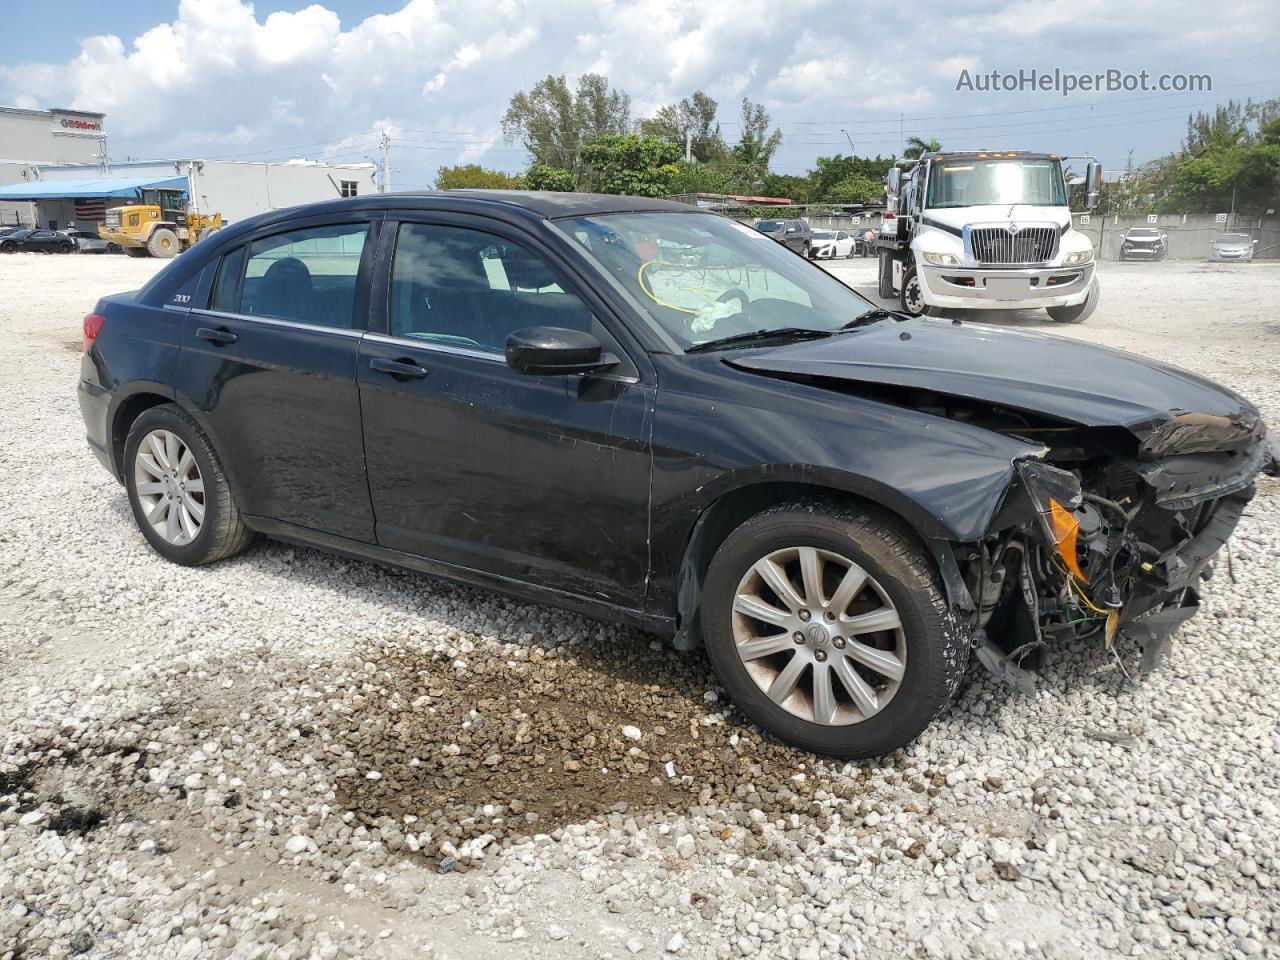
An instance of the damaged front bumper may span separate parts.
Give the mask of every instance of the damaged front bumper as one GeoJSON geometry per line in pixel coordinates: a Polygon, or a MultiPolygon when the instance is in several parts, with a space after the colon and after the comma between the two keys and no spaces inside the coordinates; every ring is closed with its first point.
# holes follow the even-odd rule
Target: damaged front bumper
{"type": "Polygon", "coordinates": [[[978,660],[1003,681],[1029,693],[1034,683],[1026,668],[1037,664],[1051,641],[1096,636],[1113,653],[1119,640],[1140,654],[1132,672],[1143,675],[1160,666],[1176,629],[1198,612],[1198,585],[1211,574],[1211,560],[1226,544],[1254,494],[1254,479],[1263,472],[1280,475],[1280,450],[1256,417],[1202,418],[1186,415],[1153,430],[1136,457],[1070,468],[1030,458],[1016,462],[1016,477],[986,539],[971,554],[965,577],[973,600],[972,639],[978,660]]]}

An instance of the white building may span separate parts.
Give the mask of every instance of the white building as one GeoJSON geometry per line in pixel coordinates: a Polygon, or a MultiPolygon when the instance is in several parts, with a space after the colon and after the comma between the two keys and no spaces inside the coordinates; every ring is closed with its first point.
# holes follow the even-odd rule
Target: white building
{"type": "MultiPolygon", "coordinates": [[[[21,183],[27,180],[31,167],[59,164],[95,164],[105,155],[106,130],[104,114],[64,109],[39,110],[0,106],[0,186],[21,183]]],[[[12,223],[23,213],[30,213],[27,204],[0,203],[0,222],[12,223]]]]}
{"type": "Polygon", "coordinates": [[[315,161],[251,162],[193,158],[114,162],[107,160],[105,114],[66,110],[30,110],[0,107],[0,222],[95,230],[106,207],[136,201],[140,193],[135,187],[144,180],[171,187],[175,177],[184,180],[175,186],[186,190],[192,205],[201,212],[220,213],[228,224],[262,212],[327,199],[376,192],[374,163],[330,164],[315,161]],[[57,182],[75,182],[64,197],[58,195],[57,182]]]}

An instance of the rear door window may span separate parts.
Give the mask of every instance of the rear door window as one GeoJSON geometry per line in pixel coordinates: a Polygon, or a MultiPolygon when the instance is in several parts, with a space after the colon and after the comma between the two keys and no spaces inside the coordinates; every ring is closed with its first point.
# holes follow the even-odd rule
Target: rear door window
{"type": "Polygon", "coordinates": [[[355,327],[356,286],[368,233],[367,223],[312,227],[281,233],[254,241],[246,251],[243,247],[225,257],[214,289],[214,308],[249,315],[338,328],[355,327]],[[239,270],[237,255],[245,260],[242,274],[239,270]],[[239,284],[232,286],[229,277],[238,276],[239,284]]]}

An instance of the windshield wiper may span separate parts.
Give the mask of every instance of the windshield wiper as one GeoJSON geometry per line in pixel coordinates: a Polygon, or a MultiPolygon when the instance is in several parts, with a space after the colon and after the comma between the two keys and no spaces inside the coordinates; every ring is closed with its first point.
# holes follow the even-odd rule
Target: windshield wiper
{"type": "Polygon", "coordinates": [[[904,315],[882,308],[876,307],[864,312],[842,326],[840,330],[851,330],[865,325],[883,320],[895,320],[900,322],[905,319],[904,315]]]}
{"type": "Polygon", "coordinates": [[[833,335],[835,331],[828,331],[796,327],[785,327],[737,334],[696,344],[685,348],[685,353],[695,353],[775,341],[799,341],[825,338],[833,335]]]}

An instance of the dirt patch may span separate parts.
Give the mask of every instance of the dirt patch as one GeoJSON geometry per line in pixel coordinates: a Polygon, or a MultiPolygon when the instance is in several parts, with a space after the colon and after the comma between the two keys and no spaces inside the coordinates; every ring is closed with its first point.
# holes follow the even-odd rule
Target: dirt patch
{"type": "Polygon", "coordinates": [[[640,645],[620,651],[618,644],[578,652],[574,657],[515,661],[473,656],[460,674],[454,662],[436,653],[389,644],[363,651],[362,658],[374,667],[353,681],[342,700],[357,707],[350,716],[334,717],[329,729],[354,762],[336,779],[338,801],[372,827],[382,818],[415,817],[455,844],[489,832],[497,839],[547,832],[560,825],[622,812],[721,804],[730,799],[777,814],[809,811],[816,790],[847,799],[860,793],[857,782],[796,774],[813,761],[746,728],[718,697],[706,698],[714,683],[703,658],[640,645]]]}

